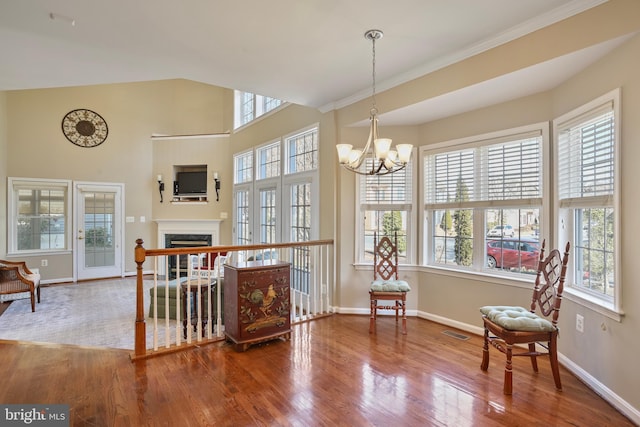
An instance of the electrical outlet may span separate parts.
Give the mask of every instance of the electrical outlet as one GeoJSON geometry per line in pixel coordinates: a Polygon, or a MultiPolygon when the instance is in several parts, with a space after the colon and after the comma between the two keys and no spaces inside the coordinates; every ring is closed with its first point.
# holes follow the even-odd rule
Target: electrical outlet
{"type": "Polygon", "coordinates": [[[578,314],[576,316],[576,330],[581,333],[584,332],[584,318],[582,315],[578,314]]]}
{"type": "Polygon", "coordinates": [[[43,267],[47,267],[48,265],[48,260],[46,259],[42,259],[41,262],[41,266],[43,267]]]}

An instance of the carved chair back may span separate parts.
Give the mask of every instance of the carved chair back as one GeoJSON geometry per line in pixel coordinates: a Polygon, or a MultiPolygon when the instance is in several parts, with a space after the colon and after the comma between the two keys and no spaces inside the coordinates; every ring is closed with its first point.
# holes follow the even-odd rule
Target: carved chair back
{"type": "Polygon", "coordinates": [[[398,262],[397,239],[397,232],[394,236],[394,242],[387,236],[382,237],[378,243],[377,238],[377,233],[374,233],[374,280],[398,280],[398,274],[397,266],[398,262]]]}
{"type": "Polygon", "coordinates": [[[542,244],[531,305],[531,313],[535,312],[537,306],[545,318],[551,316],[552,323],[556,326],[558,318],[561,304],[569,254],[570,242],[566,244],[564,255],[562,255],[558,249],[553,249],[545,259],[544,255],[545,241],[542,244]]]}

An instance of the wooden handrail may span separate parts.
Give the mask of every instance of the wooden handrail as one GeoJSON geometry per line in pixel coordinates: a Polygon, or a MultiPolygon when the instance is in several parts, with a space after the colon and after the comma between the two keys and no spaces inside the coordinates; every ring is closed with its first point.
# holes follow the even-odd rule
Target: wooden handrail
{"type": "MultiPolygon", "coordinates": [[[[324,240],[318,240],[301,242],[279,243],[264,244],[242,245],[212,246],[185,247],[175,248],[151,249],[145,249],[145,255],[151,256],[174,255],[193,254],[196,248],[198,253],[238,252],[241,251],[268,249],[299,247],[330,245],[334,243],[333,239],[328,239],[324,240]]],[[[139,239],[141,243],[143,242],[139,239]]]]}
{"type": "Polygon", "coordinates": [[[135,248],[136,276],[136,310],[134,352],[132,356],[132,360],[136,360],[148,356],[146,348],[146,329],[144,303],[143,266],[147,256],[187,255],[196,253],[200,254],[205,253],[238,252],[256,250],[317,246],[333,245],[335,240],[331,239],[297,242],[245,245],[205,246],[192,247],[144,249],[142,239],[137,239],[135,248]]]}

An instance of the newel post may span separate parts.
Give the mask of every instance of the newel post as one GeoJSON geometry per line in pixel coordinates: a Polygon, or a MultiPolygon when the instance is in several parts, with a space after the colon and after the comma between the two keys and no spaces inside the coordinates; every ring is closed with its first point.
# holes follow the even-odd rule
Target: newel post
{"type": "Polygon", "coordinates": [[[135,333],[135,356],[143,356],[146,352],[146,328],[144,310],[143,268],[143,266],[146,256],[146,251],[143,246],[143,239],[136,239],[135,256],[135,261],[137,265],[136,280],[136,310],[135,333]]]}

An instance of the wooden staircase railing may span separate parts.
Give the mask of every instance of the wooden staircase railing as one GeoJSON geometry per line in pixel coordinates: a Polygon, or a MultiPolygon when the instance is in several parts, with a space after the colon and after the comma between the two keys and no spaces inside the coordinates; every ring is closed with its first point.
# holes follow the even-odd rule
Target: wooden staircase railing
{"type": "MultiPolygon", "coordinates": [[[[204,265],[203,260],[215,258],[223,254],[233,257],[234,261],[259,260],[269,260],[273,257],[291,263],[291,324],[299,323],[332,314],[333,310],[334,263],[333,240],[320,240],[303,242],[229,246],[189,247],[158,249],[144,249],[142,239],[137,239],[135,248],[136,276],[136,310],[134,352],[131,356],[132,360],[183,350],[192,347],[220,341],[225,338],[222,328],[222,300],[221,287],[210,283],[221,283],[222,269],[204,265]],[[170,319],[168,302],[163,317],[158,317],[158,292],[164,287],[168,293],[171,274],[176,274],[177,281],[171,285],[176,286],[175,319],[170,319]],[[191,315],[183,317],[179,287],[182,274],[196,282],[197,298],[192,299],[190,293],[184,302],[188,313],[196,309],[198,314],[195,325],[191,323],[191,315]],[[151,327],[151,344],[147,343],[146,299],[155,296],[154,310],[150,313],[151,327]],[[144,265],[149,258],[153,259],[153,276],[147,279],[145,288],[144,265]],[[217,301],[217,307],[211,308],[211,302],[203,308],[200,291],[217,301]],[[186,258],[186,267],[181,270],[180,261],[186,258]],[[170,264],[176,266],[175,272],[168,269],[170,264]],[[184,327],[188,331],[187,336],[183,338],[184,327]],[[170,257],[176,257],[174,262],[169,263],[170,257]],[[149,292],[149,287],[155,291],[149,292]]],[[[186,292],[191,292],[191,285],[186,292]]]]}

